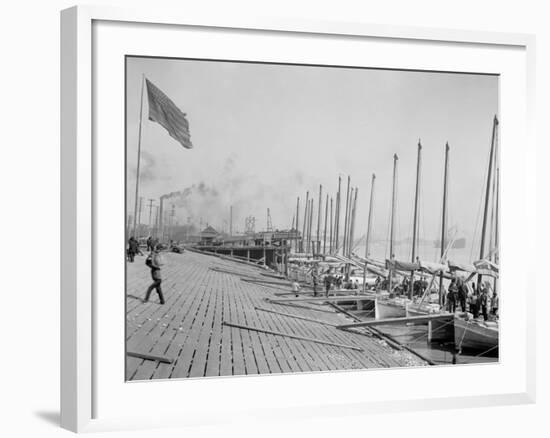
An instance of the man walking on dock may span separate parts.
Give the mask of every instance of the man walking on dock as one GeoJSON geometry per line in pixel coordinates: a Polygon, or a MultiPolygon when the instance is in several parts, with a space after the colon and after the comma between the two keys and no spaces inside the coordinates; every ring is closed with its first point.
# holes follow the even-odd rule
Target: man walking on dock
{"type": "Polygon", "coordinates": [[[144,303],[148,302],[151,293],[153,289],[156,289],[161,305],[165,304],[161,286],[162,279],[161,278],[161,268],[162,264],[161,257],[159,253],[159,249],[157,245],[155,245],[152,250],[146,261],[146,265],[150,267],[151,271],[151,276],[154,282],[148,287],[144,301],[144,303]]]}

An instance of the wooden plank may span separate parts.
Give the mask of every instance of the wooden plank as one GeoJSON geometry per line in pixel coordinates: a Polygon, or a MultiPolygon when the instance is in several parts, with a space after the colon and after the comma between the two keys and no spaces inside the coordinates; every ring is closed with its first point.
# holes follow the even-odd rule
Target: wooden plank
{"type": "Polygon", "coordinates": [[[205,376],[218,376],[220,371],[221,346],[222,342],[222,303],[222,296],[223,294],[220,276],[216,276],[215,289],[215,310],[212,328],[212,333],[208,352],[205,376]]]}
{"type": "MultiPolygon", "coordinates": [[[[166,354],[173,354],[179,359],[181,355],[183,347],[191,333],[191,324],[195,317],[198,308],[202,300],[203,293],[199,288],[199,283],[202,279],[203,271],[198,263],[190,278],[185,279],[185,287],[180,290],[180,295],[187,297],[178,308],[173,310],[178,313],[178,318],[174,320],[171,328],[174,332],[174,336],[170,341],[166,354]]],[[[168,366],[164,364],[159,364],[152,378],[168,378],[172,376],[174,366],[168,366]]]]}
{"type": "Polygon", "coordinates": [[[319,312],[331,314],[335,314],[335,312],[326,309],[320,308],[311,307],[298,304],[295,304],[287,302],[283,303],[275,302],[271,302],[271,304],[294,308],[305,309],[314,311],[319,312]]]}
{"type": "MultiPolygon", "coordinates": [[[[148,337],[154,342],[149,351],[150,354],[159,355],[167,355],[171,357],[177,357],[179,350],[175,351],[167,352],[177,333],[174,329],[179,326],[181,315],[180,309],[185,307],[189,296],[180,289],[172,293],[175,298],[166,301],[162,309],[166,308],[166,312],[156,324],[155,330],[149,333],[148,337]]],[[[160,368],[172,368],[172,364],[158,364],[150,362],[144,362],[134,376],[134,380],[152,379],[160,368]]],[[[169,280],[174,282],[171,287],[173,289],[176,284],[180,283],[179,278],[182,277],[183,272],[187,273],[194,271],[186,266],[183,271],[173,272],[169,280]]]]}
{"type": "Polygon", "coordinates": [[[337,324],[330,323],[325,321],[322,321],[311,318],[301,316],[277,311],[265,308],[260,307],[256,307],[255,309],[261,311],[268,312],[284,316],[302,320],[311,322],[324,325],[335,327],[337,327],[337,324]]]}
{"type": "Polygon", "coordinates": [[[201,332],[203,322],[208,309],[208,305],[211,293],[213,293],[207,284],[204,291],[197,290],[197,294],[199,294],[200,302],[196,311],[188,319],[185,330],[188,334],[188,335],[179,354],[173,370],[172,371],[171,377],[187,377],[191,367],[194,355],[196,352],[197,345],[201,332]]]}
{"type": "Polygon", "coordinates": [[[340,325],[337,327],[341,329],[348,328],[367,327],[374,326],[395,324],[404,323],[422,323],[435,320],[448,320],[454,318],[454,314],[435,314],[437,315],[416,316],[406,317],[390,318],[378,320],[366,321],[358,322],[351,324],[340,325]]]}
{"type": "Polygon", "coordinates": [[[144,353],[131,351],[127,351],[126,354],[127,356],[146,360],[163,362],[166,363],[173,363],[174,359],[166,357],[153,355],[144,353]]]}
{"type": "MultiPolygon", "coordinates": [[[[313,370],[332,370],[341,369],[342,365],[333,360],[327,352],[332,352],[331,348],[336,350],[336,347],[333,347],[305,341],[298,341],[304,350],[304,354],[308,355],[308,362],[313,370]]],[[[294,319],[288,320],[287,318],[287,326],[286,330],[293,334],[306,337],[315,336],[316,334],[312,327],[301,320],[292,318],[294,319]]],[[[301,309],[291,310],[299,314],[295,316],[302,316],[305,312],[301,309]]]]}
{"type": "MultiPolygon", "coordinates": [[[[240,332],[244,357],[245,358],[246,374],[258,374],[258,369],[254,352],[252,340],[249,332],[240,332]]],[[[235,307],[235,314],[238,321],[241,321],[246,324],[243,308],[243,304],[239,298],[242,293],[241,287],[236,287],[232,296],[235,307]]]]}
{"type": "MultiPolygon", "coordinates": [[[[259,333],[253,332],[249,333],[251,351],[254,357],[257,370],[257,373],[262,374],[269,373],[269,367],[264,349],[262,345],[262,342],[259,337],[259,333]]],[[[240,309],[239,316],[245,324],[251,324],[255,313],[254,308],[246,298],[249,294],[247,290],[244,290],[239,284],[238,292],[235,296],[240,309]]]]}
{"type": "Polygon", "coordinates": [[[267,300],[274,303],[288,302],[292,303],[293,302],[307,301],[314,302],[328,302],[349,301],[370,300],[371,298],[367,296],[355,295],[350,295],[352,296],[346,295],[348,296],[341,296],[319,297],[292,298],[270,299],[267,300]]]}
{"type": "MultiPolygon", "coordinates": [[[[287,359],[284,354],[278,354],[278,352],[284,350],[279,344],[277,336],[270,335],[260,332],[258,332],[265,355],[271,373],[291,372],[292,370],[287,359]]],[[[255,312],[251,312],[251,324],[267,327],[268,323],[265,319],[263,314],[255,312]]],[[[253,300],[250,294],[245,294],[244,297],[249,303],[251,308],[254,305],[253,300]]]]}
{"type": "Polygon", "coordinates": [[[330,345],[342,348],[346,348],[358,351],[363,351],[363,349],[352,345],[347,345],[324,341],[319,339],[309,338],[294,335],[286,333],[272,331],[250,326],[246,326],[225,321],[224,320],[223,324],[228,326],[237,328],[245,330],[252,330],[285,337],[323,344],[330,345]]]}
{"type": "MultiPolygon", "coordinates": [[[[274,351],[278,362],[284,368],[288,367],[288,371],[284,372],[300,372],[310,370],[310,367],[305,366],[304,362],[300,358],[300,354],[295,345],[290,339],[272,335],[270,334],[265,334],[270,338],[271,342],[274,346],[274,351]]],[[[266,323],[260,326],[276,331],[280,331],[281,325],[281,321],[274,315],[265,314],[260,312],[255,314],[266,323]]],[[[260,297],[256,294],[248,294],[251,302],[258,301],[260,297]]],[[[252,286],[248,286],[248,290],[252,290],[252,286]]]]}
{"type": "MultiPolygon", "coordinates": [[[[232,342],[231,337],[231,328],[224,326],[220,321],[222,334],[221,347],[220,367],[219,376],[228,376],[233,374],[232,342]]],[[[226,293],[221,293],[222,306],[221,313],[222,317],[222,321],[230,318],[228,297],[226,293]]]]}
{"type": "MultiPolygon", "coordinates": [[[[246,375],[246,366],[241,334],[240,330],[233,327],[231,329],[231,348],[233,367],[233,375],[246,375]]],[[[235,304],[233,297],[236,288],[228,288],[225,292],[227,296],[227,301],[230,318],[233,320],[237,319],[235,304]]],[[[224,325],[223,320],[221,325],[224,325]]]]}
{"type": "Polygon", "coordinates": [[[210,292],[207,310],[200,329],[200,335],[198,339],[189,375],[189,377],[201,377],[205,375],[206,367],[206,363],[209,351],[214,322],[216,296],[218,291],[211,285],[209,285],[210,292]]]}

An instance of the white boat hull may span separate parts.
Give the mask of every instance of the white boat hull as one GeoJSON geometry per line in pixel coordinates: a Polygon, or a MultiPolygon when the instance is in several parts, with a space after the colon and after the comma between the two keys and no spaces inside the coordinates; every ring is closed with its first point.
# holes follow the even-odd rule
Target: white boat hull
{"type": "Polygon", "coordinates": [[[460,318],[455,318],[454,324],[455,338],[455,345],[458,350],[474,350],[482,352],[487,352],[488,355],[498,355],[498,351],[499,335],[497,327],[488,327],[473,321],[467,321],[460,318]]]}
{"type": "Polygon", "coordinates": [[[382,300],[376,300],[375,305],[375,319],[384,319],[401,317],[405,317],[407,314],[406,305],[399,303],[395,303],[390,301],[382,300]]]}

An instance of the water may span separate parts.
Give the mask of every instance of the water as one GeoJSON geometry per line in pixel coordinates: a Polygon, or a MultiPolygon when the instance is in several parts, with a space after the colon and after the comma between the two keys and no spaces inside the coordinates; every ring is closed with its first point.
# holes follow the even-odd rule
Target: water
{"type": "MultiPolygon", "coordinates": [[[[432,361],[438,365],[453,364],[453,354],[455,350],[454,342],[450,342],[446,344],[430,343],[427,342],[428,329],[426,325],[407,326],[399,325],[392,326],[391,325],[378,327],[380,331],[391,336],[401,343],[406,345],[432,361]]],[[[467,352],[463,351],[460,355],[456,355],[456,364],[489,363],[498,362],[498,357],[482,356],[477,356],[478,352],[467,352]]]]}
{"type": "MultiPolygon", "coordinates": [[[[414,350],[423,356],[429,359],[437,365],[444,365],[453,364],[453,357],[455,350],[455,346],[453,341],[444,344],[435,342],[431,343],[427,343],[428,329],[428,325],[423,325],[407,326],[401,324],[397,325],[387,325],[376,327],[379,331],[390,336],[400,343],[414,350]]],[[[460,355],[456,355],[454,363],[459,364],[492,363],[498,362],[498,357],[490,356],[477,356],[481,352],[469,351],[463,351],[460,355]]],[[[352,311],[353,314],[366,321],[375,320],[371,311],[352,311]]]]}

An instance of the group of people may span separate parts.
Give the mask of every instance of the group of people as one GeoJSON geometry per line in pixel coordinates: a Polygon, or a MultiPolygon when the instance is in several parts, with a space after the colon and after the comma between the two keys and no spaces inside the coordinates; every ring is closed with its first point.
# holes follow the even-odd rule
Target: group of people
{"type": "Polygon", "coordinates": [[[126,252],[127,261],[131,262],[133,263],[136,255],[141,254],[139,255],[143,255],[139,247],[139,244],[137,240],[132,235],[128,241],[126,252]]]}
{"type": "Polygon", "coordinates": [[[480,312],[483,317],[484,321],[488,320],[490,315],[498,316],[499,300],[498,293],[494,290],[491,296],[490,292],[490,286],[488,282],[484,283],[480,282],[477,286],[472,282],[470,291],[465,281],[459,278],[453,278],[449,286],[446,297],[447,311],[454,313],[459,305],[462,312],[470,311],[475,319],[479,318],[480,312]]]}

